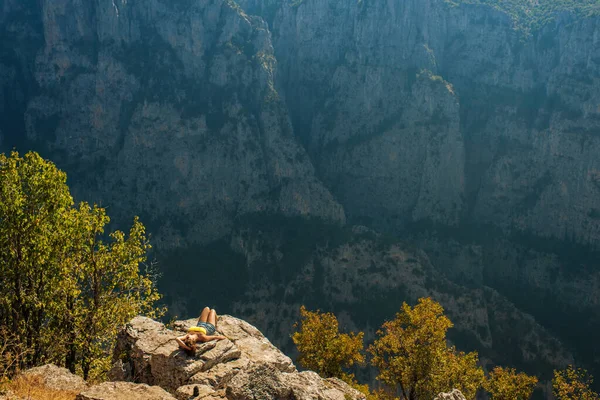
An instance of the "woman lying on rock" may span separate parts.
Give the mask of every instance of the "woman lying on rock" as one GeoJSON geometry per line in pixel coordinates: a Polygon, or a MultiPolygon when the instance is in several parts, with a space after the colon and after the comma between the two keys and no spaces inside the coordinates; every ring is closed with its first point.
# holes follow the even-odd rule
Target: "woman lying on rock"
{"type": "Polygon", "coordinates": [[[185,350],[190,354],[195,354],[196,348],[196,343],[201,342],[207,342],[213,340],[219,340],[226,339],[226,336],[214,335],[216,331],[216,322],[217,316],[215,310],[205,307],[200,316],[197,325],[188,329],[188,333],[184,336],[176,338],[179,347],[185,350]]]}

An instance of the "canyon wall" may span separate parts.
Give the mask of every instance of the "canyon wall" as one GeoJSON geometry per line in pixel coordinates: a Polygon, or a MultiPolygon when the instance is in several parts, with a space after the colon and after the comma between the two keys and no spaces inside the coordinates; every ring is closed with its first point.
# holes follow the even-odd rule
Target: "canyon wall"
{"type": "MultiPolygon", "coordinates": [[[[22,70],[31,71],[36,84],[31,97],[27,99],[23,116],[24,132],[16,132],[31,142],[40,143],[73,178],[73,186],[78,198],[97,201],[105,205],[118,205],[111,214],[121,218],[140,213],[145,222],[153,227],[156,243],[160,248],[176,248],[192,243],[207,243],[226,235],[241,214],[259,212],[318,216],[336,223],[344,223],[344,211],[318,179],[304,149],[295,142],[285,107],[274,88],[273,81],[276,65],[267,25],[260,19],[245,14],[231,1],[173,2],[152,1],[143,3],[114,0],[88,2],[66,0],[41,2],[40,36],[44,38],[33,60],[25,60],[22,70]]],[[[24,56],[21,47],[14,47],[14,57],[24,56]]],[[[3,74],[9,82],[12,76],[9,69],[3,74]]]]}

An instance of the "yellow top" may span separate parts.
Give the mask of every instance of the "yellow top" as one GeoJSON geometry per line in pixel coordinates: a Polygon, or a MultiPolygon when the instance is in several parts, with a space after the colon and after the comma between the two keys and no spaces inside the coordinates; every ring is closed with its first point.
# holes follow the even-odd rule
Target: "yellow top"
{"type": "Polygon", "coordinates": [[[203,327],[202,327],[195,326],[190,328],[189,327],[188,332],[196,333],[194,332],[200,333],[206,335],[207,332],[205,328],[203,327]]]}

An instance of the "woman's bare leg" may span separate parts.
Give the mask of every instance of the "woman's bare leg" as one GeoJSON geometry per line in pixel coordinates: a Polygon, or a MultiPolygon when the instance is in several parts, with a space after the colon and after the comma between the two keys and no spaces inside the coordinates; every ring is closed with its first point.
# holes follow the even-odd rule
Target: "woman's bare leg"
{"type": "Polygon", "coordinates": [[[216,327],[216,321],[217,317],[216,312],[214,309],[211,309],[208,318],[208,323],[210,323],[216,327]]]}
{"type": "Polygon", "coordinates": [[[210,312],[210,308],[209,307],[205,307],[202,311],[201,313],[198,321],[201,322],[207,322],[209,317],[210,312]]]}

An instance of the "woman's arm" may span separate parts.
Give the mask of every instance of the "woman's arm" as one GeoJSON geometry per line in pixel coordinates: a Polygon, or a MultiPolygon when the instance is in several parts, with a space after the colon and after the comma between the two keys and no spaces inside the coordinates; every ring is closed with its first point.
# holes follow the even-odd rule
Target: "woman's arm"
{"type": "Polygon", "coordinates": [[[191,347],[190,349],[183,341],[187,336],[187,335],[179,337],[178,337],[175,339],[179,346],[179,347],[189,351],[191,351],[191,347]]]}
{"type": "Polygon", "coordinates": [[[205,342],[207,342],[213,340],[220,340],[227,339],[227,337],[219,335],[199,335],[199,337],[200,341],[205,342]]]}

